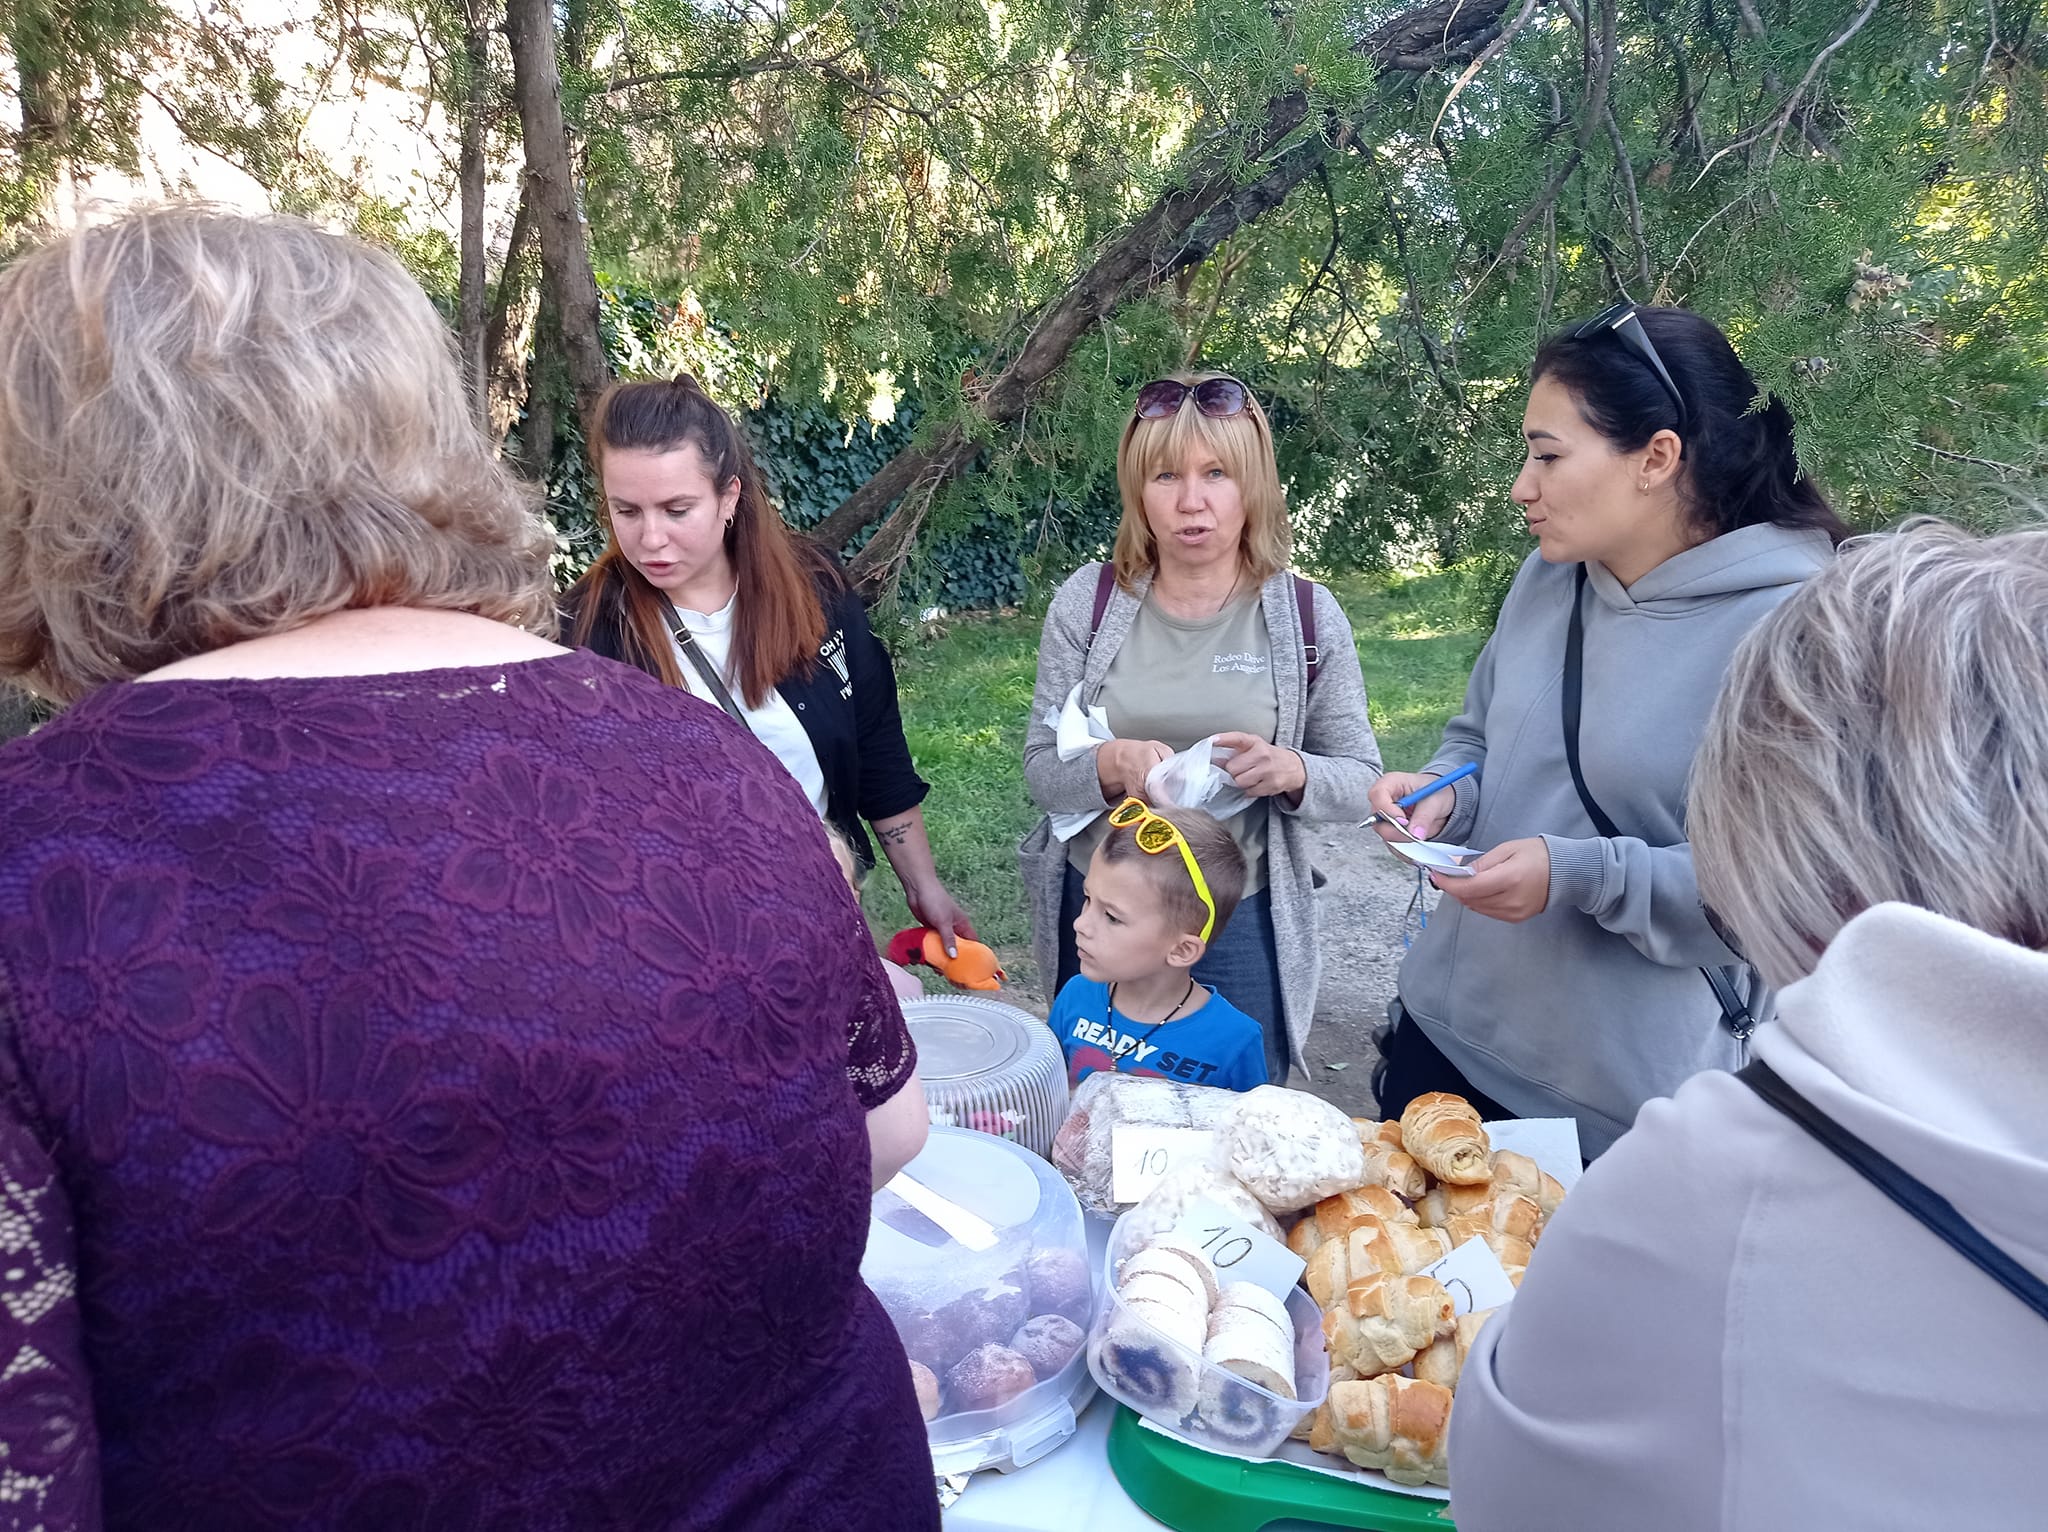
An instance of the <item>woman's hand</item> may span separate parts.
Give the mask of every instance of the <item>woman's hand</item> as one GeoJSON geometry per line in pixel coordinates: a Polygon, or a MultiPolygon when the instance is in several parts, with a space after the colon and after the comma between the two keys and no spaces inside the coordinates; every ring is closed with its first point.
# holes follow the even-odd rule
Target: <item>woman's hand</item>
{"type": "Polygon", "coordinates": [[[1287,796],[1297,800],[1306,785],[1306,769],[1302,758],[1293,750],[1278,746],[1247,732],[1228,732],[1215,735],[1215,747],[1233,752],[1222,765],[1238,788],[1251,797],[1287,796]]]}
{"type": "Polygon", "coordinates": [[[978,940],[970,917],[938,879],[934,876],[928,884],[915,888],[905,885],[905,899],[913,918],[921,925],[939,933],[949,956],[957,956],[957,937],[978,940]]]}
{"type": "Polygon", "coordinates": [[[1095,764],[1105,802],[1114,805],[1128,796],[1145,797],[1145,777],[1153,767],[1167,759],[1172,753],[1166,745],[1156,740],[1111,739],[1095,750],[1095,764]]]}
{"type": "Polygon", "coordinates": [[[1413,839],[1434,840],[1447,822],[1455,806],[1455,793],[1449,789],[1427,796],[1408,810],[1400,809],[1397,800],[1419,791],[1438,779],[1434,774],[1387,772],[1380,776],[1369,791],[1368,800],[1373,811],[1392,821],[1392,825],[1382,822],[1374,826],[1381,838],[1391,844],[1413,839]],[[1405,826],[1409,834],[1404,835],[1393,826],[1405,826]]]}
{"type": "Polygon", "coordinates": [[[1516,924],[1543,912],[1547,905],[1550,862],[1547,844],[1540,836],[1513,840],[1495,847],[1473,862],[1474,876],[1467,878],[1442,878],[1432,873],[1431,879],[1440,890],[1477,914],[1516,924]]]}
{"type": "Polygon", "coordinates": [[[948,956],[957,956],[957,937],[977,938],[970,918],[951,896],[937,873],[921,806],[886,819],[872,821],[877,837],[904,891],[907,906],[917,922],[939,933],[948,956]]]}

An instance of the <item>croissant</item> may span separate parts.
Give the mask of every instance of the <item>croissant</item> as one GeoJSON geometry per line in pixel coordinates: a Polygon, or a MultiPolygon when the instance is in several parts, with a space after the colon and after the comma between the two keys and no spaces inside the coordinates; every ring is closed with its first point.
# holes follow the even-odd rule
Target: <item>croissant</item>
{"type": "Polygon", "coordinates": [[[1451,1216],[1472,1212],[1488,1202],[1495,1195],[1495,1186],[1490,1183],[1467,1185],[1438,1184],[1433,1186],[1417,1203],[1414,1210],[1421,1225],[1425,1227],[1443,1227],[1451,1216]]]}
{"type": "Polygon", "coordinates": [[[1454,1249],[1472,1239],[1479,1239],[1488,1245],[1504,1268],[1526,1267],[1533,1249],[1526,1238],[1497,1231],[1486,1216],[1453,1215],[1443,1230],[1434,1232],[1447,1236],[1450,1247],[1454,1249]]]}
{"type": "Polygon", "coordinates": [[[1440,1336],[1414,1357],[1413,1370],[1416,1379],[1433,1383],[1454,1393],[1472,1343],[1494,1310],[1486,1309],[1457,1317],[1453,1333],[1440,1336]]]}
{"type": "Polygon", "coordinates": [[[1563,1199],[1565,1190],[1556,1179],[1543,1171],[1528,1157],[1512,1151],[1495,1151],[1492,1186],[1496,1195],[1506,1191],[1527,1197],[1536,1203],[1542,1218],[1547,1219],[1563,1199]]]}
{"type": "Polygon", "coordinates": [[[1333,1385],[1329,1392],[1330,1437],[1344,1456],[1357,1465],[1384,1471],[1396,1484],[1449,1486],[1447,1455],[1448,1427],[1453,1397],[1451,1392],[1435,1384],[1391,1374],[1333,1385]]]}
{"type": "Polygon", "coordinates": [[[1342,1304],[1353,1279],[1381,1272],[1398,1276],[1418,1271],[1447,1255],[1453,1246],[1443,1230],[1424,1230],[1409,1222],[1388,1223],[1372,1215],[1363,1215],[1344,1237],[1325,1239],[1306,1256],[1305,1284],[1318,1306],[1326,1310],[1342,1304]]]}
{"type": "Polygon", "coordinates": [[[1422,1196],[1427,1188],[1427,1179],[1422,1168],[1404,1148],[1398,1122],[1375,1122],[1370,1119],[1353,1118],[1365,1154],[1367,1183],[1383,1187],[1411,1201],[1422,1196]]]}
{"type": "Polygon", "coordinates": [[[1454,1333],[1453,1302],[1448,1292],[1436,1281],[1424,1276],[1394,1276],[1377,1272],[1354,1280],[1348,1291],[1348,1305],[1325,1313],[1323,1325],[1325,1341],[1334,1360],[1366,1377],[1403,1367],[1440,1336],[1454,1333]]]}
{"type": "MultiPolygon", "coordinates": [[[[1291,1434],[1290,1439],[1304,1441],[1315,1451],[1323,1453],[1334,1453],[1336,1449],[1329,1433],[1329,1416],[1326,1399],[1310,1416],[1304,1417],[1291,1434]]],[[[1358,1374],[1351,1368],[1333,1360],[1329,1370],[1329,1384],[1354,1380],[1358,1374]]]]}
{"type": "Polygon", "coordinates": [[[1491,1160],[1488,1141],[1478,1113],[1463,1097],[1434,1091],[1412,1099],[1400,1118],[1400,1132],[1405,1149],[1425,1170],[1442,1181],[1462,1185],[1484,1183],[1491,1179],[1491,1160]]]}
{"type": "Polygon", "coordinates": [[[1320,1201],[1290,1232],[1288,1239],[1289,1248],[1306,1261],[1326,1242],[1341,1239],[1366,1220],[1415,1223],[1415,1213],[1394,1194],[1379,1186],[1369,1186],[1335,1194],[1320,1201]]]}

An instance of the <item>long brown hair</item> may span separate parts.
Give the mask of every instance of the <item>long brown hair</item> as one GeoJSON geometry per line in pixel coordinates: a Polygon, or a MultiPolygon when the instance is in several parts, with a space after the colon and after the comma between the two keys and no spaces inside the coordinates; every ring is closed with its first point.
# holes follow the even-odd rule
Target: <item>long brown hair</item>
{"type": "MultiPolygon", "coordinates": [[[[756,709],[781,681],[809,670],[824,637],[825,619],[816,583],[826,561],[788,528],[767,498],[746,441],[730,417],[687,372],[668,381],[614,382],[595,406],[592,450],[601,483],[605,455],[612,450],[670,451],[687,444],[697,448],[719,492],[736,479],[740,492],[733,519],[725,532],[725,549],[734,567],[738,593],[730,662],[746,705],[756,709]]],[[[605,499],[606,549],[577,584],[582,594],[571,640],[586,645],[601,613],[615,609],[621,624],[621,650],[628,660],[673,686],[685,685],[671,644],[666,599],[619,549],[605,499]]]]}

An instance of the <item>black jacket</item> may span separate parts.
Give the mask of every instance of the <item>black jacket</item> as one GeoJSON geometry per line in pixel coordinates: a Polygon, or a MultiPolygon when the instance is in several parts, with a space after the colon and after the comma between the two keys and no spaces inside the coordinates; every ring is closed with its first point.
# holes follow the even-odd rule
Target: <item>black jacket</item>
{"type": "MultiPolygon", "coordinates": [[[[893,667],[887,651],[871,630],[859,597],[839,582],[820,579],[819,590],[827,630],[816,661],[776,687],[795,712],[816,754],[826,790],[827,818],[847,837],[862,868],[873,866],[875,856],[861,820],[885,820],[920,804],[930,789],[915,770],[902,727],[893,667]]],[[[615,594],[608,594],[585,642],[590,652],[630,664],[622,638],[623,606],[615,594]]],[[[562,596],[562,641],[574,643],[576,620],[589,588],[580,583],[562,596]]]]}

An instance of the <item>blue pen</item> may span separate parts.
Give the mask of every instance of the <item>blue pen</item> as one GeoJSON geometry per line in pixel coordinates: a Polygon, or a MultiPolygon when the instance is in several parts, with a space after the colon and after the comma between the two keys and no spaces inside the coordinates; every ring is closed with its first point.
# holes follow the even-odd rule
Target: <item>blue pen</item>
{"type": "MultiPolygon", "coordinates": [[[[1431,795],[1479,772],[1479,762],[1468,761],[1446,774],[1396,801],[1397,808],[1409,809],[1431,795]]],[[[1375,813],[1359,823],[1364,827],[1380,822],[1392,824],[1397,829],[1406,830],[1404,826],[1384,815],[1375,813]]]]}

